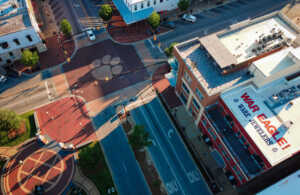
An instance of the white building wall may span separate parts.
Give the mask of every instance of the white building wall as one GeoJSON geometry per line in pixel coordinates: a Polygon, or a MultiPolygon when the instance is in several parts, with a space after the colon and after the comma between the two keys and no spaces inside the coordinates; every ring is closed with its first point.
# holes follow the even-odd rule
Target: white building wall
{"type": "Polygon", "coordinates": [[[143,9],[150,8],[148,7],[153,7],[156,12],[163,11],[169,11],[177,8],[177,3],[178,5],[179,0],[145,0],[134,4],[128,5],[129,9],[133,12],[137,11],[141,11],[143,9]]]}
{"type": "Polygon", "coordinates": [[[12,62],[21,58],[21,49],[29,48],[33,48],[36,47],[39,53],[47,50],[46,46],[43,43],[39,35],[35,30],[33,27],[31,27],[24,30],[9,34],[0,37],[0,43],[7,42],[8,46],[6,49],[0,47],[0,66],[7,64],[7,60],[9,60],[12,62]],[[13,39],[17,39],[20,44],[17,44],[13,39]],[[26,36],[30,36],[32,40],[31,42],[26,36]]]}

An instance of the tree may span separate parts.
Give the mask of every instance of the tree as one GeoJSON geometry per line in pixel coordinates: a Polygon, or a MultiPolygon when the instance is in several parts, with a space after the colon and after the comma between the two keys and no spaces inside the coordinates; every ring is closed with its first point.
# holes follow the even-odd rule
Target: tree
{"type": "Polygon", "coordinates": [[[154,12],[149,16],[148,21],[150,25],[151,25],[153,29],[155,29],[159,26],[160,22],[160,15],[156,12],[154,12]]]}
{"type": "Polygon", "coordinates": [[[180,0],[177,5],[178,5],[179,9],[182,11],[187,11],[187,10],[189,6],[189,0],[180,0]]]}
{"type": "Polygon", "coordinates": [[[21,117],[17,115],[14,111],[6,110],[0,110],[0,145],[2,145],[8,143],[9,141],[8,135],[11,130],[17,130],[20,128],[21,122],[22,121],[21,117]]]}
{"type": "Polygon", "coordinates": [[[111,19],[112,15],[112,9],[110,5],[109,4],[105,4],[103,5],[102,5],[99,12],[99,16],[104,20],[107,21],[111,19]]]}
{"type": "Polygon", "coordinates": [[[138,150],[144,147],[149,146],[153,143],[149,140],[149,133],[145,131],[143,126],[137,125],[134,128],[133,132],[129,137],[129,142],[133,148],[134,150],[138,150]]]}
{"type": "Polygon", "coordinates": [[[165,49],[165,52],[168,57],[172,57],[173,55],[173,49],[176,44],[179,44],[176,42],[172,42],[174,43],[171,43],[169,47],[165,49]]]}
{"type": "Polygon", "coordinates": [[[69,36],[72,34],[72,27],[68,20],[64,19],[63,19],[60,24],[60,30],[62,31],[64,35],[69,36]]]}
{"type": "Polygon", "coordinates": [[[37,52],[36,51],[32,52],[28,49],[27,49],[22,52],[21,60],[21,64],[22,63],[27,66],[29,66],[33,68],[34,68],[37,63],[39,62],[39,57],[37,52]]]}
{"type": "Polygon", "coordinates": [[[81,149],[79,153],[79,163],[80,163],[82,167],[96,167],[101,157],[100,152],[101,154],[100,147],[97,142],[93,142],[81,149]]]}

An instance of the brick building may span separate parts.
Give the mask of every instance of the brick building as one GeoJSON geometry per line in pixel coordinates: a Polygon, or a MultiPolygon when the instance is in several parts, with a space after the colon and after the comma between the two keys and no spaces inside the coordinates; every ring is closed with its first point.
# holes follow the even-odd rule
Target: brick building
{"type": "MultiPolygon", "coordinates": [[[[243,118],[244,115],[249,115],[253,109],[248,107],[246,102],[240,107],[233,102],[243,102],[243,94],[251,94],[249,101],[253,101],[256,97],[259,109],[264,111],[264,118],[277,118],[275,123],[278,127],[288,125],[289,112],[284,114],[275,111],[278,105],[286,106],[290,103],[281,98],[269,100],[275,94],[282,94],[287,90],[294,94],[298,93],[298,78],[300,68],[299,55],[300,50],[294,48],[299,37],[299,29],[284,16],[279,13],[273,13],[253,20],[242,22],[227,29],[201,38],[197,38],[178,44],[174,48],[174,55],[179,65],[177,75],[176,92],[202,133],[206,141],[211,144],[214,149],[218,151],[225,163],[224,169],[230,177],[234,176],[235,182],[239,185],[248,181],[278,163],[288,158],[300,148],[294,143],[295,148],[286,150],[283,154],[281,147],[274,149],[280,157],[271,157],[272,150],[259,147],[264,143],[260,139],[272,136],[272,132],[260,137],[260,133],[268,131],[260,126],[261,130],[255,135],[248,132],[255,132],[249,126],[257,126],[258,120],[256,113],[252,116],[257,118],[251,123],[243,118]],[[291,151],[286,154],[287,150],[291,151]]],[[[295,94],[295,101],[294,108],[298,105],[295,94]]],[[[278,140],[273,140],[272,144],[276,144],[278,140]]],[[[248,96],[244,95],[247,100],[248,96]]]]}

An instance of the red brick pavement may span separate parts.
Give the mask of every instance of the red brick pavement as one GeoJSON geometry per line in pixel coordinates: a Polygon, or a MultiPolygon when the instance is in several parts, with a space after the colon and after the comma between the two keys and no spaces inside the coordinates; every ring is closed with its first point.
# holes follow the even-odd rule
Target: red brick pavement
{"type": "MultiPolygon", "coordinates": [[[[74,51],[75,47],[75,44],[73,40],[71,41],[66,41],[66,38],[63,37],[61,43],[62,43],[61,45],[57,38],[58,36],[59,35],[55,35],[51,37],[50,37],[45,40],[47,49],[48,50],[39,54],[40,59],[39,61],[40,69],[33,70],[33,72],[38,71],[42,69],[46,69],[50,67],[55,66],[66,61],[67,57],[70,57],[74,51]],[[67,51],[67,54],[64,53],[64,51],[67,51]]],[[[18,61],[14,62],[13,67],[17,70],[22,72],[27,70],[28,69],[24,65],[19,62],[21,61],[18,61]]]]}
{"type": "Polygon", "coordinates": [[[48,149],[40,148],[36,141],[33,141],[26,145],[22,151],[9,161],[6,167],[6,171],[4,174],[4,191],[8,194],[16,194],[20,195],[32,193],[36,185],[43,185],[45,191],[45,195],[61,194],[66,188],[69,184],[72,178],[74,171],[74,160],[71,154],[61,155],[54,151],[48,149]],[[19,163],[22,159],[23,164],[19,163]]]}
{"type": "MultiPolygon", "coordinates": [[[[151,27],[146,20],[135,23],[127,26],[118,12],[116,12],[110,21],[108,27],[108,31],[112,38],[116,41],[117,41],[121,43],[127,43],[134,42],[146,39],[152,36],[147,31],[151,30],[151,27]]],[[[160,32],[158,33],[163,33],[168,31],[168,29],[163,27],[159,27],[160,32]]]]}
{"type": "Polygon", "coordinates": [[[174,87],[171,86],[169,82],[164,76],[164,74],[170,72],[170,66],[167,64],[165,64],[157,69],[153,75],[152,78],[152,85],[157,89],[159,93],[161,93],[170,107],[171,108],[173,108],[181,105],[181,103],[179,99],[175,93],[175,91],[174,87]]]}
{"type": "Polygon", "coordinates": [[[66,41],[68,40],[64,37],[61,38],[61,41],[58,41],[58,35],[53,35],[55,36],[50,37],[45,40],[46,41],[47,51],[40,54],[40,59],[41,69],[49,68],[49,67],[57,65],[66,61],[67,57],[70,57],[74,51],[75,47],[74,41],[66,41]],[[68,52],[67,53],[65,56],[64,50],[68,52]],[[61,42],[62,44],[59,43],[61,42]]]}
{"type": "Polygon", "coordinates": [[[46,134],[47,135],[58,142],[69,143],[76,145],[89,141],[97,139],[90,119],[88,115],[88,112],[84,103],[81,99],[73,97],[68,97],[54,102],[45,106],[38,108],[36,111],[37,116],[42,135],[46,134]]]}

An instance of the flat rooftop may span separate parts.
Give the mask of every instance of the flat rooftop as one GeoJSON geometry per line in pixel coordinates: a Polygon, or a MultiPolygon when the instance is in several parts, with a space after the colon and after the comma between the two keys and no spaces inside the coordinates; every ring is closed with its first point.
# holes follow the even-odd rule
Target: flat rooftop
{"type": "MultiPolygon", "coordinates": [[[[288,39],[291,41],[295,40],[297,36],[296,30],[291,26],[278,14],[277,14],[268,18],[259,20],[257,22],[246,25],[234,30],[218,35],[220,41],[230,52],[236,59],[238,63],[243,62],[257,55],[253,51],[253,49],[257,48],[258,41],[262,38],[279,32],[282,33],[283,38],[288,39]]],[[[276,44],[276,40],[274,40],[273,43],[276,44]]]]}
{"type": "Polygon", "coordinates": [[[296,65],[300,66],[300,48],[296,48],[290,47],[285,49],[284,49],[273,54],[265,57],[261,59],[254,62],[253,61],[254,69],[258,70],[266,77],[273,75],[285,69],[296,65]]]}
{"type": "Polygon", "coordinates": [[[209,95],[213,95],[218,93],[230,87],[240,83],[249,79],[252,75],[247,74],[247,69],[243,69],[235,72],[224,75],[222,75],[220,70],[215,61],[208,53],[202,46],[201,48],[200,39],[196,38],[178,45],[176,46],[181,56],[185,62],[187,66],[190,69],[201,84],[203,88],[207,93],[209,95]]]}
{"type": "Polygon", "coordinates": [[[29,15],[28,16],[27,4],[26,0],[0,0],[0,36],[1,36],[19,31],[20,31],[27,28],[27,27],[31,26],[31,23],[29,15]]]}
{"type": "Polygon", "coordinates": [[[259,195],[273,195],[292,194],[300,194],[299,182],[300,178],[300,169],[292,174],[284,178],[272,185],[268,187],[262,191],[256,194],[259,195]]]}
{"type": "Polygon", "coordinates": [[[299,77],[288,83],[281,80],[274,82],[263,88],[257,89],[251,84],[247,84],[246,86],[241,86],[221,94],[222,99],[249,136],[271,165],[274,166],[296,153],[300,150],[300,130],[299,132],[300,124],[300,117],[299,113],[300,107],[300,79],[299,77]],[[274,101],[274,105],[270,103],[274,101]]]}

